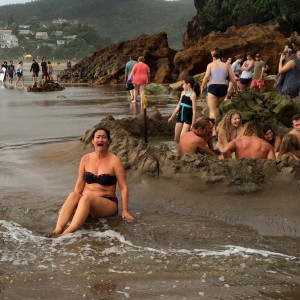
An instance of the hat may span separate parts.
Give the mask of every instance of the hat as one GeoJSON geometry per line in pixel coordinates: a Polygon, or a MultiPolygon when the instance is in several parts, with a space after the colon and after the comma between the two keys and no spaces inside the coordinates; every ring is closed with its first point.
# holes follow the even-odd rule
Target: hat
{"type": "Polygon", "coordinates": [[[261,56],[258,52],[255,56],[256,57],[260,57],[261,56]]]}

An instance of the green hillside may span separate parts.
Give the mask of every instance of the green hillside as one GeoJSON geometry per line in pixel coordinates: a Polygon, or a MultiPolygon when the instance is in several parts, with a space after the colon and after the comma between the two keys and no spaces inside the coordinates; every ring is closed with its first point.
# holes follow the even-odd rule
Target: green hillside
{"type": "Polygon", "coordinates": [[[168,33],[169,45],[173,48],[178,49],[182,48],[182,36],[191,17],[197,14],[192,0],[169,1],[157,0],[62,0],[36,0],[36,1],[24,4],[20,4],[1,6],[0,13],[0,21],[2,26],[7,24],[11,26],[13,23],[22,24],[28,24],[33,16],[42,22],[60,18],[71,20],[77,20],[84,24],[94,25],[95,30],[107,44],[135,38],[143,33],[150,34],[165,31],[168,33]]]}

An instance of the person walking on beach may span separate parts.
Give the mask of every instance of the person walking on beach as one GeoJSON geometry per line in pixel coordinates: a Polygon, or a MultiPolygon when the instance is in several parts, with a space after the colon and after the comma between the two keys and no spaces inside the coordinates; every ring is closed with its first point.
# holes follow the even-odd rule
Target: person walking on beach
{"type": "Polygon", "coordinates": [[[194,153],[205,154],[214,157],[218,157],[207,145],[207,137],[210,136],[212,129],[211,120],[206,117],[202,117],[198,119],[193,125],[191,131],[183,133],[180,137],[178,150],[178,154],[181,156],[187,153],[194,153]]]}
{"type": "Polygon", "coordinates": [[[8,79],[9,77],[8,81],[10,87],[11,86],[13,85],[13,79],[15,72],[15,67],[12,60],[11,62],[10,60],[10,64],[9,64],[7,69],[8,71],[8,79]]]}
{"type": "Polygon", "coordinates": [[[42,76],[44,83],[47,80],[49,80],[48,70],[47,66],[46,57],[44,57],[43,56],[41,66],[42,72],[42,76]]]}
{"type": "Polygon", "coordinates": [[[47,66],[47,68],[49,80],[53,80],[53,67],[50,61],[48,61],[47,66]]]}
{"type": "MultiPolygon", "coordinates": [[[[208,64],[205,76],[202,83],[201,89],[201,93],[204,94],[207,83],[209,82],[208,89],[207,102],[209,110],[209,117],[216,120],[217,123],[220,113],[219,108],[221,104],[225,98],[227,94],[228,85],[227,84],[227,77],[229,76],[232,82],[234,88],[237,90],[237,83],[231,67],[227,64],[221,61],[223,55],[221,51],[217,51],[213,56],[213,62],[208,64]]],[[[215,135],[215,132],[212,134],[215,135]]]]}
{"type": "Polygon", "coordinates": [[[235,139],[230,142],[224,147],[223,152],[224,159],[231,158],[231,153],[235,153],[235,159],[248,158],[271,159],[275,159],[274,149],[271,144],[263,139],[263,132],[261,126],[255,121],[250,121],[245,125],[245,129],[242,136],[235,139]]]}
{"type": "Polygon", "coordinates": [[[32,73],[32,80],[34,84],[38,79],[38,76],[40,71],[40,67],[38,63],[37,63],[35,59],[33,59],[33,63],[31,64],[30,73],[32,73]]]}
{"type": "MultiPolygon", "coordinates": [[[[131,74],[133,67],[137,62],[134,60],[132,56],[130,56],[130,60],[126,63],[125,68],[125,84],[128,80],[132,79],[132,74],[131,74]]],[[[134,89],[132,90],[130,90],[130,94],[131,100],[134,100],[134,89]]]]}
{"type": "Polygon", "coordinates": [[[77,180],[74,191],[70,193],[63,205],[60,212],[55,229],[52,233],[46,235],[52,237],[74,232],[79,229],[89,215],[96,218],[114,216],[118,211],[118,200],[116,196],[116,185],[118,182],[122,200],[122,218],[129,221],[134,219],[132,215],[128,212],[128,189],[125,169],[120,159],[108,150],[109,145],[111,141],[109,130],[103,127],[96,127],[91,134],[92,144],[94,147],[94,151],[83,156],[80,162],[77,180]],[[65,228],[71,217],[72,220],[69,226],[65,228]]]}
{"type": "Polygon", "coordinates": [[[142,105],[142,101],[143,97],[145,94],[145,87],[150,81],[150,69],[148,65],[144,63],[145,59],[143,55],[138,58],[138,63],[137,63],[133,66],[131,74],[132,74],[132,81],[134,85],[134,99],[131,101],[134,103],[136,102],[138,95],[139,94],[140,94],[141,102],[142,105]]]}
{"type": "Polygon", "coordinates": [[[264,81],[264,75],[266,68],[266,64],[261,58],[260,54],[258,52],[255,56],[254,66],[250,88],[253,90],[255,90],[261,93],[263,92],[263,88],[265,84],[264,81]]]}
{"type": "Polygon", "coordinates": [[[300,114],[297,114],[292,117],[292,123],[293,129],[288,133],[291,134],[292,134],[296,136],[300,144],[300,114]]]}
{"type": "Polygon", "coordinates": [[[23,70],[24,72],[23,67],[23,63],[21,60],[18,65],[16,70],[16,74],[17,78],[15,84],[15,88],[17,88],[18,82],[21,81],[22,83],[22,88],[24,88],[24,81],[23,70]]]}
{"type": "Polygon", "coordinates": [[[175,127],[175,131],[174,140],[178,142],[182,134],[189,131],[192,127],[196,120],[197,116],[196,107],[197,109],[197,98],[200,94],[200,89],[199,85],[192,76],[187,76],[183,81],[183,90],[179,102],[174,111],[168,120],[169,124],[177,114],[177,121],[175,127]]]}

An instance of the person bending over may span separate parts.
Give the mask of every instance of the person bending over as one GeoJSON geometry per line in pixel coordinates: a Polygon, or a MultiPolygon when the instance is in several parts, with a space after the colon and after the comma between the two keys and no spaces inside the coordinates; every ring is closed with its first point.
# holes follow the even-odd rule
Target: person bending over
{"type": "Polygon", "coordinates": [[[208,138],[211,134],[212,128],[211,120],[206,117],[202,117],[198,119],[193,125],[191,131],[183,133],[180,138],[178,152],[180,156],[184,155],[186,153],[195,153],[206,154],[213,157],[218,157],[207,145],[208,138]]]}
{"type": "Polygon", "coordinates": [[[71,233],[79,229],[89,215],[93,217],[107,217],[115,215],[118,211],[118,200],[116,196],[116,186],[117,182],[120,189],[122,200],[122,218],[131,221],[134,219],[128,211],[128,190],[125,169],[120,159],[108,150],[110,142],[110,133],[105,127],[96,127],[91,135],[94,151],[83,156],[80,162],[77,180],[74,191],[69,194],[61,209],[57,222],[55,230],[46,236],[51,237],[71,233]],[[73,218],[69,226],[65,228],[72,216],[73,214],[73,218]]]}

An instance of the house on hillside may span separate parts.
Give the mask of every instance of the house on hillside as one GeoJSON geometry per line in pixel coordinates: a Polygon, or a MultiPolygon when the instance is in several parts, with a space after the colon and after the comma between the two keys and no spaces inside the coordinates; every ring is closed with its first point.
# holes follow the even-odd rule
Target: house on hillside
{"type": "Polygon", "coordinates": [[[46,32],[36,32],[35,38],[40,40],[44,40],[48,39],[48,33],[46,32]]]}
{"type": "Polygon", "coordinates": [[[63,35],[63,31],[55,31],[54,34],[55,36],[60,37],[63,35]]]}
{"type": "Polygon", "coordinates": [[[69,23],[69,21],[67,19],[59,18],[58,19],[52,20],[52,24],[60,24],[60,25],[64,23],[69,23]]]}
{"type": "Polygon", "coordinates": [[[19,25],[19,27],[18,25],[19,29],[29,30],[30,26],[31,25],[19,25]]]}
{"type": "Polygon", "coordinates": [[[33,35],[33,32],[31,30],[27,29],[19,29],[18,31],[19,35],[25,35],[23,36],[29,35],[33,35]]]}
{"type": "Polygon", "coordinates": [[[65,45],[65,40],[57,40],[57,45],[65,45]]]}
{"type": "Polygon", "coordinates": [[[0,47],[3,48],[12,48],[17,47],[19,46],[18,42],[18,38],[14,35],[8,34],[4,34],[0,33],[0,47]]]}
{"type": "Polygon", "coordinates": [[[0,28],[0,34],[7,34],[11,35],[12,34],[12,30],[5,28],[0,28]]]}

